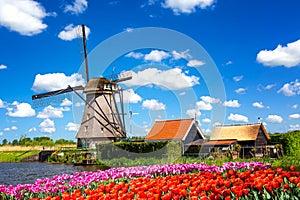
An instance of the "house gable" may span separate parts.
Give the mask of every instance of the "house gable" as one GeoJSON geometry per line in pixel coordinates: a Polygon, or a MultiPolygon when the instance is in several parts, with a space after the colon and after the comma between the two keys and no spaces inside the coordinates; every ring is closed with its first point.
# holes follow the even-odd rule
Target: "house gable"
{"type": "Polygon", "coordinates": [[[194,141],[199,140],[199,139],[204,140],[205,138],[203,134],[201,129],[199,128],[198,124],[194,122],[194,123],[191,124],[191,126],[185,136],[182,140],[184,141],[184,144],[188,144],[194,141]]]}
{"type": "Polygon", "coordinates": [[[265,134],[263,129],[261,128],[260,127],[257,138],[255,142],[255,146],[263,146],[267,145],[267,142],[268,138],[266,134],[265,134]]]}

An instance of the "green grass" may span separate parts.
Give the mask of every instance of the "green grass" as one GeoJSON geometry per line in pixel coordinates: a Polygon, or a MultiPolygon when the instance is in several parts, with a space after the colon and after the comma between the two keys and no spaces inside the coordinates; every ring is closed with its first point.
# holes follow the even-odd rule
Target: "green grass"
{"type": "Polygon", "coordinates": [[[30,151],[0,151],[0,162],[18,162],[22,159],[35,154],[37,154],[41,151],[36,150],[32,150],[30,151]]]}
{"type": "MultiPolygon", "coordinates": [[[[300,171],[300,160],[298,157],[286,156],[285,157],[278,159],[263,158],[241,159],[236,159],[232,160],[228,158],[216,159],[212,160],[208,159],[200,159],[197,157],[180,157],[175,160],[170,159],[166,158],[161,159],[155,158],[141,158],[133,159],[121,158],[117,158],[106,160],[102,160],[96,161],[100,164],[104,164],[111,167],[125,167],[141,165],[165,164],[174,163],[193,163],[197,162],[198,163],[203,162],[209,165],[214,165],[221,166],[224,162],[228,162],[233,161],[242,162],[257,161],[271,164],[273,168],[279,168],[288,169],[292,165],[296,167],[297,171],[300,171]]],[[[0,162],[20,162],[20,160],[29,156],[40,153],[38,150],[32,150],[28,151],[0,151],[0,162]]],[[[79,151],[70,150],[64,152],[69,154],[76,153],[79,151]]]]}
{"type": "Polygon", "coordinates": [[[288,170],[291,165],[295,166],[297,171],[300,171],[300,162],[299,158],[293,157],[286,157],[288,156],[278,159],[263,158],[241,159],[235,159],[233,160],[229,158],[216,159],[212,160],[208,159],[200,159],[196,157],[180,157],[175,160],[162,159],[152,158],[138,158],[136,159],[118,158],[106,160],[100,160],[100,163],[104,163],[108,166],[113,167],[126,167],[142,165],[164,164],[177,163],[197,163],[204,162],[205,164],[212,165],[222,166],[224,162],[246,162],[255,161],[259,162],[270,163],[272,166],[272,168],[282,168],[288,170]]]}

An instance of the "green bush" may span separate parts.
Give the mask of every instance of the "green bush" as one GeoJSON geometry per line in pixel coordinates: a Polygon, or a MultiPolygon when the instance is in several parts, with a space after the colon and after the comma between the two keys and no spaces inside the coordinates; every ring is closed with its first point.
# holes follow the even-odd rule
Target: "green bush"
{"type": "Polygon", "coordinates": [[[131,159],[146,157],[146,158],[150,156],[159,158],[166,157],[171,158],[177,156],[181,156],[181,143],[179,142],[116,142],[114,143],[104,143],[98,144],[96,145],[97,153],[97,159],[101,160],[115,158],[121,158],[123,157],[131,159]]]}
{"type": "Polygon", "coordinates": [[[280,143],[282,144],[284,151],[286,155],[291,156],[299,157],[300,155],[300,131],[291,131],[293,132],[288,132],[284,134],[281,135],[280,139],[280,143]]]}

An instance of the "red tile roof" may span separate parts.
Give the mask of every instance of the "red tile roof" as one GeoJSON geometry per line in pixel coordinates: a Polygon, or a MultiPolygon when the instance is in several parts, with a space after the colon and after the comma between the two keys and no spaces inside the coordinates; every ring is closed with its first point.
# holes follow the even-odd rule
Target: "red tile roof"
{"type": "Polygon", "coordinates": [[[180,139],[184,139],[184,138],[190,129],[194,122],[194,119],[189,119],[170,120],[162,121],[156,121],[146,137],[145,140],[163,140],[180,139]]]}

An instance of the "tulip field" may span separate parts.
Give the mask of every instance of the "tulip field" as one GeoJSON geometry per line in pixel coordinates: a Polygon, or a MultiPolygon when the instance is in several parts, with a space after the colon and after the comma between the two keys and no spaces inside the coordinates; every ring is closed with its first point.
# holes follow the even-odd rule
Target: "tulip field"
{"type": "Polygon", "coordinates": [[[295,200],[300,199],[300,173],[292,165],[288,171],[281,168],[272,168],[270,164],[261,162],[226,162],[222,166],[208,165],[203,163],[185,164],[177,164],[159,165],[113,168],[103,171],[99,170],[96,172],[76,172],[72,174],[64,174],[55,176],[52,178],[38,179],[33,184],[15,185],[6,186],[0,184],[0,199],[33,200],[85,200],[118,199],[163,199],[223,199],[227,200],[232,199],[250,200],[271,199],[286,200],[293,199],[295,200]]]}

